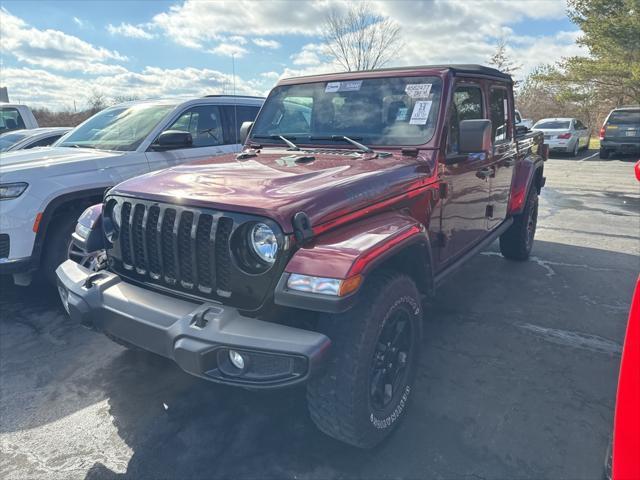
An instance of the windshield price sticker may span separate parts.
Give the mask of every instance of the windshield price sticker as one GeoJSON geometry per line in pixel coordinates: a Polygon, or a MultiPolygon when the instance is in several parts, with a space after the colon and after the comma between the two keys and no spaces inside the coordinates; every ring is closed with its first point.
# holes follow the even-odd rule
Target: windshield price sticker
{"type": "Polygon", "coordinates": [[[333,82],[328,82],[325,89],[325,93],[345,92],[354,91],[359,91],[362,85],[362,79],[357,81],[333,82]]]}
{"type": "Polygon", "coordinates": [[[506,98],[503,100],[504,114],[504,119],[507,120],[508,120],[508,101],[506,98]]]}
{"type": "Polygon", "coordinates": [[[409,124],[412,125],[425,125],[428,119],[432,103],[432,101],[416,101],[409,124]]]}
{"type": "Polygon", "coordinates": [[[433,84],[408,84],[405,88],[405,93],[411,98],[428,98],[432,85],[433,84]]]}

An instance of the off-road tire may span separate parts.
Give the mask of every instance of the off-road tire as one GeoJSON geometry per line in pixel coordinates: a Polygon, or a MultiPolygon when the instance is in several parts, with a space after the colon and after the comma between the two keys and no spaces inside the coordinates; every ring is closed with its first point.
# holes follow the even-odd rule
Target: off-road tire
{"type": "Polygon", "coordinates": [[[71,236],[75,229],[78,217],[81,213],[75,212],[73,213],[67,213],[54,217],[50,222],[46,236],[42,261],[41,266],[41,272],[45,281],[51,285],[55,285],[57,281],[55,271],[60,264],[67,260],[69,245],[71,241],[71,236]]]}
{"type": "Polygon", "coordinates": [[[603,149],[601,148],[599,151],[599,158],[602,159],[609,159],[610,154],[609,150],[603,149]]]}
{"type": "Polygon", "coordinates": [[[528,259],[532,248],[534,239],[537,222],[538,208],[538,192],[535,185],[531,185],[529,193],[523,211],[519,214],[514,216],[514,220],[511,226],[500,237],[500,249],[503,256],[509,260],[524,261],[528,259]]]}
{"type": "Polygon", "coordinates": [[[346,313],[322,316],[319,321],[319,330],[331,338],[332,344],[326,369],[307,383],[307,400],[311,418],[320,430],[334,438],[360,448],[370,448],[379,443],[391,433],[405,414],[408,400],[411,396],[419,352],[422,312],[419,293],[413,280],[404,274],[381,270],[367,279],[358,304],[346,313]],[[406,328],[410,326],[409,354],[403,357],[405,369],[399,378],[396,390],[390,395],[389,404],[381,409],[373,409],[371,395],[374,367],[374,355],[379,354],[380,340],[384,326],[391,327],[394,318],[402,318],[406,328]]]}

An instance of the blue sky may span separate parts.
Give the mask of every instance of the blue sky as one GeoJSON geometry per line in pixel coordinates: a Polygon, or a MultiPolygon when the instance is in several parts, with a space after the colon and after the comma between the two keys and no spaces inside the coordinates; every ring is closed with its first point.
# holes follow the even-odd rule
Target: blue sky
{"type": "MultiPolygon", "coordinates": [[[[190,96],[231,91],[232,54],[236,64],[236,85],[238,93],[265,94],[280,77],[330,71],[338,69],[322,48],[319,27],[330,10],[346,11],[349,5],[339,0],[298,1],[238,0],[234,2],[218,1],[22,1],[3,0],[0,33],[2,41],[0,83],[7,86],[12,100],[55,109],[71,108],[74,101],[81,106],[95,91],[110,98],[132,96],[143,98],[163,96],[190,96]]],[[[371,8],[401,25],[403,46],[390,65],[438,63],[486,63],[500,37],[509,38],[509,54],[522,65],[521,77],[539,64],[558,60],[565,56],[585,53],[574,43],[579,33],[566,16],[564,0],[481,1],[434,1],[370,1],[371,8]]]]}

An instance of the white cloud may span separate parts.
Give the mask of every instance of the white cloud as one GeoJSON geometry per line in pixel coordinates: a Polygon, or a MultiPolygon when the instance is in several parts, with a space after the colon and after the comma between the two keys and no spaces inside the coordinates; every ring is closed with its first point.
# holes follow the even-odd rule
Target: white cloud
{"type": "Polygon", "coordinates": [[[113,35],[119,35],[124,36],[129,38],[144,39],[151,39],[156,36],[149,32],[144,29],[139,25],[137,26],[124,22],[117,26],[110,24],[106,26],[108,32],[113,35]]]}
{"type": "Polygon", "coordinates": [[[248,51],[248,50],[236,44],[222,43],[217,46],[209,51],[217,55],[225,56],[232,57],[230,56],[243,57],[248,51]]]}
{"type": "Polygon", "coordinates": [[[310,43],[303,46],[301,50],[291,56],[292,62],[294,65],[311,66],[316,65],[320,65],[323,61],[322,56],[323,58],[324,47],[319,44],[310,43]]]}
{"type": "MultiPolygon", "coordinates": [[[[43,69],[22,68],[3,68],[3,83],[8,86],[12,99],[26,103],[33,107],[43,106],[54,109],[61,110],[72,108],[75,102],[78,108],[84,108],[89,97],[96,91],[110,98],[121,96],[125,93],[130,96],[142,99],[167,97],[188,98],[200,97],[207,94],[229,94],[233,92],[234,79],[231,74],[209,69],[184,68],[176,69],[165,69],[154,67],[146,67],[139,73],[125,70],[121,73],[96,77],[90,81],[62,74],[56,74],[43,69]]],[[[264,94],[264,88],[251,81],[235,77],[235,90],[236,94],[259,95],[264,94]]]]}
{"type": "Polygon", "coordinates": [[[278,72],[272,71],[267,71],[269,72],[264,72],[260,73],[260,76],[265,78],[267,79],[274,80],[280,78],[280,74],[278,72]]]}
{"type": "Polygon", "coordinates": [[[281,47],[281,45],[278,41],[274,40],[269,40],[262,38],[256,38],[252,40],[254,44],[260,47],[264,48],[273,49],[277,49],[281,47]]]}
{"type": "Polygon", "coordinates": [[[4,8],[0,8],[0,25],[2,25],[2,40],[0,51],[5,55],[12,55],[19,61],[31,65],[66,71],[78,71],[91,74],[111,74],[121,72],[123,67],[109,63],[115,61],[127,61],[126,57],[115,51],[95,46],[76,37],[57,30],[41,30],[31,27],[21,19],[11,14],[4,8]]]}

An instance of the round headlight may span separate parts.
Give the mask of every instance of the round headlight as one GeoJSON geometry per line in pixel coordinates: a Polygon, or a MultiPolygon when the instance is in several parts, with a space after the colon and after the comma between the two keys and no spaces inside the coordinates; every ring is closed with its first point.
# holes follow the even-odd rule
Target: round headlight
{"type": "Polygon", "coordinates": [[[250,232],[249,242],[258,257],[265,262],[271,264],[275,262],[278,249],[277,237],[271,228],[265,224],[259,223],[254,225],[250,232]]]}
{"type": "Polygon", "coordinates": [[[111,213],[111,218],[113,222],[116,229],[119,229],[121,225],[121,216],[122,204],[118,202],[116,202],[113,207],[111,213]]]}

